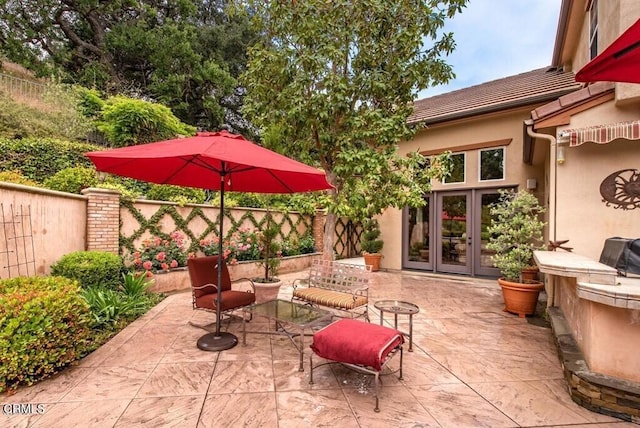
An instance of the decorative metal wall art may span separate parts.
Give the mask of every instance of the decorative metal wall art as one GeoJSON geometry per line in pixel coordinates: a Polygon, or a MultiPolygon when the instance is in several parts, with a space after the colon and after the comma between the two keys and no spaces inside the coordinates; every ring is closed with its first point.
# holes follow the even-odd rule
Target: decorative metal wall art
{"type": "Polygon", "coordinates": [[[616,209],[629,210],[640,208],[640,171],[636,169],[624,169],[615,172],[606,177],[602,182],[600,186],[600,192],[603,198],[603,202],[608,206],[612,206],[616,209]]]}

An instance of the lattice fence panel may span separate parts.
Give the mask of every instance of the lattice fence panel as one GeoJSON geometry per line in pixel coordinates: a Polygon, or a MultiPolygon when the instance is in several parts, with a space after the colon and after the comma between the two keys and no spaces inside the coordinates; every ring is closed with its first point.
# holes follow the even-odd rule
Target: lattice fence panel
{"type": "Polygon", "coordinates": [[[347,218],[338,218],[336,225],[334,249],[338,259],[355,257],[361,254],[361,249],[360,245],[362,232],[362,225],[347,218]]]}
{"type": "MultiPolygon", "coordinates": [[[[185,236],[189,252],[198,252],[201,240],[209,239],[219,236],[220,209],[191,205],[181,207],[174,205],[165,205],[137,204],[123,200],[121,205],[126,217],[127,228],[121,227],[120,240],[120,248],[123,255],[136,251],[140,246],[143,240],[152,237],[158,237],[162,239],[170,239],[170,234],[177,231],[185,236]]],[[[229,238],[241,228],[256,229],[265,229],[269,220],[280,229],[278,240],[282,241],[301,237],[312,232],[313,217],[295,212],[289,212],[229,208],[224,210],[224,223],[225,239],[229,238]]]]}
{"type": "Polygon", "coordinates": [[[21,276],[31,276],[36,274],[35,257],[31,217],[31,209],[30,205],[26,205],[14,206],[13,204],[5,205],[0,203],[0,219],[1,223],[0,234],[0,272],[0,278],[3,279],[21,276]]]}

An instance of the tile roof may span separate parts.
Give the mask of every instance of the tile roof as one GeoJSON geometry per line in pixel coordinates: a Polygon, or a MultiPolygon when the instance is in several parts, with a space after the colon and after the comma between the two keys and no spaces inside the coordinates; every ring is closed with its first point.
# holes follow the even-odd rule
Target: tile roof
{"type": "Polygon", "coordinates": [[[436,96],[415,101],[413,114],[408,118],[408,124],[422,123],[428,125],[485,113],[500,111],[505,109],[550,101],[581,88],[582,84],[575,81],[573,73],[560,70],[550,67],[547,67],[503,78],[436,96]]]}

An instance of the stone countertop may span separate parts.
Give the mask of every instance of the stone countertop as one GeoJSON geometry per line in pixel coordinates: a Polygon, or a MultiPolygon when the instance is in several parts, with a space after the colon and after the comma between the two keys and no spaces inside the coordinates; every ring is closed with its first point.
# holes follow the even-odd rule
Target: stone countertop
{"type": "Polygon", "coordinates": [[[535,251],[534,258],[541,272],[551,275],[566,277],[575,277],[577,282],[577,293],[578,297],[610,306],[628,309],[640,310],[640,277],[618,277],[616,269],[593,260],[585,256],[569,252],[535,251]]]}

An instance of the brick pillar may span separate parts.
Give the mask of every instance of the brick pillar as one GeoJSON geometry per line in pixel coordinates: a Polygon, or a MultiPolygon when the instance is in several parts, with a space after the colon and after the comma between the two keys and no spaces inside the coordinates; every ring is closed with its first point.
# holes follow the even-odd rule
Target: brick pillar
{"type": "Polygon", "coordinates": [[[81,191],[88,199],[87,203],[86,246],[87,250],[107,251],[117,254],[119,253],[120,199],[120,194],[118,191],[109,189],[88,188],[81,191]]]}
{"type": "Polygon", "coordinates": [[[312,227],[312,232],[315,243],[316,249],[321,252],[323,248],[324,229],[326,217],[326,210],[317,210],[313,218],[312,227]]]}

